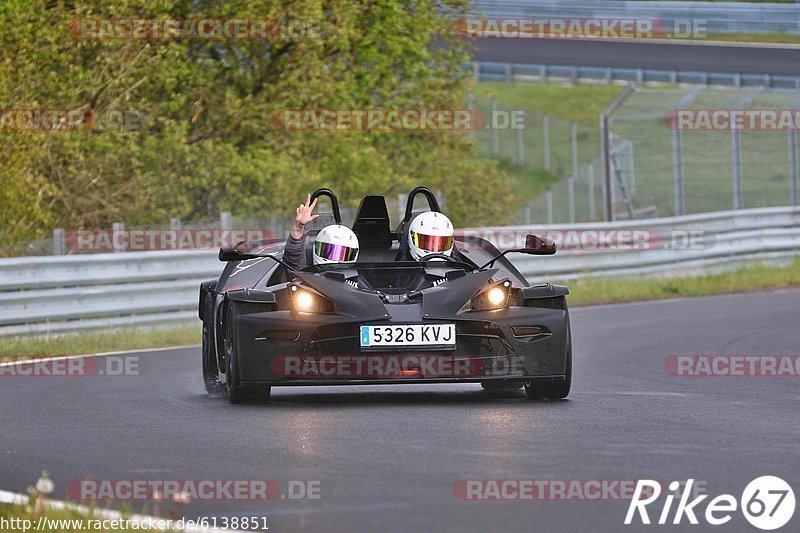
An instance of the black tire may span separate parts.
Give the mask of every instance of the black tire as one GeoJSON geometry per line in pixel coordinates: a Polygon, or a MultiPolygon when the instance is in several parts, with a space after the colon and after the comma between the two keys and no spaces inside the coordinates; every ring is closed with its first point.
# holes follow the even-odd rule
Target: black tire
{"type": "Polygon", "coordinates": [[[225,388],[226,396],[230,404],[236,405],[246,403],[267,403],[271,394],[271,387],[267,386],[247,385],[241,385],[239,376],[237,344],[235,336],[235,331],[232,318],[235,313],[235,308],[231,307],[228,311],[226,321],[226,332],[224,340],[225,352],[225,358],[227,367],[225,373],[226,379],[225,388]]]}
{"type": "Polygon", "coordinates": [[[203,315],[202,350],[202,368],[203,380],[206,391],[210,394],[215,395],[222,394],[225,390],[225,386],[219,379],[219,372],[216,354],[214,336],[214,317],[213,312],[214,300],[212,294],[206,294],[203,303],[203,315]]]}
{"type": "Polygon", "coordinates": [[[524,385],[527,397],[531,400],[556,400],[565,399],[569,394],[571,388],[572,372],[572,358],[571,341],[568,337],[567,356],[565,374],[566,378],[564,380],[547,382],[542,382],[526,381],[524,385]]]}

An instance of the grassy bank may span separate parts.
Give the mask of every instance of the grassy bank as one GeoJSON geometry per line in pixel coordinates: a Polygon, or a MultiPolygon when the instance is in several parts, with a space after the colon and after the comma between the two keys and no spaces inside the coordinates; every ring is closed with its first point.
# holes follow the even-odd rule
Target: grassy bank
{"type": "Polygon", "coordinates": [[[800,287],[800,256],[787,267],[773,267],[761,264],[756,264],[728,272],[680,278],[603,278],[578,280],[567,282],[571,292],[569,300],[571,306],[577,306],[606,303],[638,301],[744,292],[791,287],[800,287]]]}
{"type": "Polygon", "coordinates": [[[66,355],[98,353],[112,351],[142,349],[197,344],[201,343],[201,327],[199,319],[196,325],[171,328],[136,329],[94,332],[45,337],[0,337],[0,358],[10,356],[49,357],[66,355]]]}

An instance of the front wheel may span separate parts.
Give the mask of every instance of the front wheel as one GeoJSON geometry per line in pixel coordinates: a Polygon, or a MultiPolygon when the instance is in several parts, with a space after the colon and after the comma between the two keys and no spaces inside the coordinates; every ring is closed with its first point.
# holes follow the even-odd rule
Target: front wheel
{"type": "Polygon", "coordinates": [[[214,316],[213,312],[214,302],[212,295],[206,294],[203,303],[203,317],[202,346],[201,350],[202,354],[202,372],[204,385],[206,390],[209,394],[216,395],[223,393],[225,390],[225,385],[219,380],[218,373],[218,368],[214,337],[214,316]]]}
{"type": "Polygon", "coordinates": [[[572,358],[571,341],[568,347],[565,374],[565,379],[561,381],[540,382],[528,381],[524,382],[525,393],[530,400],[556,400],[566,398],[569,394],[571,388],[572,370],[572,358]]]}
{"type": "Polygon", "coordinates": [[[269,400],[271,393],[271,387],[267,386],[247,385],[241,384],[239,377],[239,368],[236,337],[234,325],[235,315],[234,309],[232,307],[227,315],[226,326],[226,333],[224,341],[226,366],[226,370],[225,374],[226,378],[225,388],[226,396],[230,404],[238,404],[254,402],[257,403],[265,403],[269,400]]]}

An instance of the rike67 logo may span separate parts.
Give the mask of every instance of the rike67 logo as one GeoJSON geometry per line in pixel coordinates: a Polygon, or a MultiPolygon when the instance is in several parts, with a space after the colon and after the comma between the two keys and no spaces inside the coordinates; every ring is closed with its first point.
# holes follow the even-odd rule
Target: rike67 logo
{"type": "Polygon", "coordinates": [[[680,495],[674,493],[683,485],[676,480],[669,484],[669,489],[673,494],[667,495],[662,504],[659,499],[662,495],[662,485],[656,480],[639,480],[625,519],[626,526],[632,524],[637,515],[642,524],[648,525],[652,523],[646,506],[656,502],[661,511],[656,523],[660,525],[668,524],[679,525],[684,518],[692,525],[699,525],[698,516],[704,518],[706,523],[716,526],[730,523],[739,509],[749,523],[757,529],[768,531],[775,530],[787,524],[794,514],[796,502],[794,493],[790,485],[782,479],[774,476],[762,476],[750,482],[745,488],[739,500],[734,496],[729,494],[718,495],[706,503],[705,512],[701,512],[702,504],[709,495],[700,495],[691,500],[693,479],[689,479],[680,495]],[[673,514],[673,504],[677,495],[679,500],[673,514]]]}

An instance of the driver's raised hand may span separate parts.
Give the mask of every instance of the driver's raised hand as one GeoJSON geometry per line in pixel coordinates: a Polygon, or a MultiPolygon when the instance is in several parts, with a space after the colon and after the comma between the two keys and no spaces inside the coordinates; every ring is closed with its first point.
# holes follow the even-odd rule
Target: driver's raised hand
{"type": "Polygon", "coordinates": [[[296,210],[296,215],[295,224],[290,234],[296,241],[303,238],[305,225],[320,216],[312,213],[317,203],[318,198],[315,198],[312,203],[310,193],[307,197],[306,202],[299,205],[296,210]]]}

